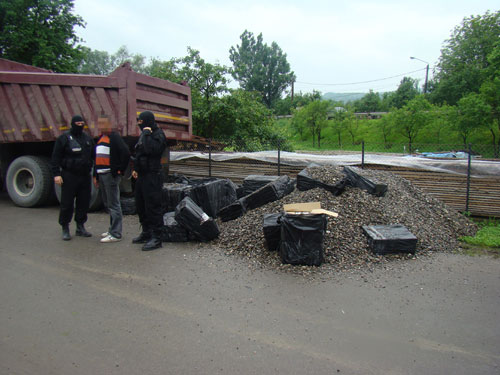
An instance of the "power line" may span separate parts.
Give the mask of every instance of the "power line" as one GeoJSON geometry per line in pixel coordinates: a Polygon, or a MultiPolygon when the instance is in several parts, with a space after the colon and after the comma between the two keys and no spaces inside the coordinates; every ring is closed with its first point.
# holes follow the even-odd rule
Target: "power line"
{"type": "Polygon", "coordinates": [[[394,76],[378,79],[366,81],[349,83],[312,83],[308,82],[296,81],[296,83],[311,85],[336,86],[345,86],[350,85],[363,84],[386,80],[399,77],[418,72],[425,70],[426,70],[426,68],[422,68],[417,70],[405,73],[399,74],[394,76]]]}

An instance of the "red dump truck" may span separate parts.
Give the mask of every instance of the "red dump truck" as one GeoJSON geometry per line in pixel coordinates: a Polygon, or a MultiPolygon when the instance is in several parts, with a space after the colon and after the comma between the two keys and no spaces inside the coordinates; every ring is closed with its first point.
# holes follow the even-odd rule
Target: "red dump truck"
{"type": "MultiPolygon", "coordinates": [[[[127,62],[107,76],[53,73],[47,70],[6,60],[0,58],[0,173],[9,195],[15,204],[25,207],[32,207],[46,204],[54,195],[54,184],[49,165],[49,160],[56,138],[68,129],[73,115],[78,114],[82,115],[86,121],[86,130],[95,138],[99,135],[97,126],[98,118],[107,117],[132,150],[140,131],[136,124],[137,115],[144,110],[151,110],[155,115],[156,121],[170,142],[174,144],[179,140],[190,140],[192,136],[192,121],[191,92],[189,87],[134,72],[127,62]]],[[[94,190],[92,201],[98,200],[98,195],[94,190]]]]}

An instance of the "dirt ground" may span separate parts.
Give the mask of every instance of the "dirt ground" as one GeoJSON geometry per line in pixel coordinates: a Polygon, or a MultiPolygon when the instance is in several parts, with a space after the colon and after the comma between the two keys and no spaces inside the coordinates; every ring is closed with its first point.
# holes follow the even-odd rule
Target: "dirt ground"
{"type": "Polygon", "coordinates": [[[62,241],[57,223],[58,207],[25,209],[14,206],[5,194],[1,194],[0,291],[0,373],[7,374],[387,374],[500,374],[500,260],[488,256],[474,257],[450,253],[437,253],[369,271],[357,270],[346,271],[327,279],[315,279],[255,266],[251,260],[237,254],[229,256],[202,243],[165,244],[159,251],[143,252],[129,241],[139,230],[137,216],[125,216],[124,241],[111,244],[99,244],[98,235],[107,229],[108,217],[105,213],[90,213],[87,228],[95,235],[91,238],[74,237],[69,243],[62,241]]]}

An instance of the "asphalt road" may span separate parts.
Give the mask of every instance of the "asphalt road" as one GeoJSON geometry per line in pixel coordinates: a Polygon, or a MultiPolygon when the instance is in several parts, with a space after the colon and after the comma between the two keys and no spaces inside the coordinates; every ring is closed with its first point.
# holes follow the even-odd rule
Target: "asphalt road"
{"type": "Polygon", "coordinates": [[[124,226],[124,239],[121,243],[99,244],[98,235],[107,229],[108,217],[105,213],[91,213],[87,227],[95,237],[61,241],[57,207],[26,209],[15,207],[3,192],[0,196],[0,374],[384,374],[500,374],[500,259],[444,254],[409,261],[399,270],[377,270],[373,273],[345,272],[326,280],[309,280],[282,272],[249,267],[249,260],[235,256],[229,257],[209,247],[196,244],[165,244],[161,250],[145,253],[129,242],[139,229],[136,217],[126,216],[124,226]]]}

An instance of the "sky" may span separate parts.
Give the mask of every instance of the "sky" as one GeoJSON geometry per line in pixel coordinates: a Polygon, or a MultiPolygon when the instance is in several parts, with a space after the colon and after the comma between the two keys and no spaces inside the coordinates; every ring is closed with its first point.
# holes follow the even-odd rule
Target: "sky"
{"type": "MultiPolygon", "coordinates": [[[[256,0],[250,1],[206,0],[74,0],[74,13],[80,15],[86,23],[86,28],[76,28],[77,35],[83,40],[82,44],[92,49],[114,53],[122,46],[126,46],[130,53],[163,60],[186,56],[188,46],[199,51],[205,62],[230,66],[229,49],[241,43],[240,36],[246,29],[256,36],[261,33],[266,44],[276,42],[287,56],[291,69],[296,75],[295,92],[311,92],[317,90],[324,94],[328,92],[344,93],[373,91],[383,92],[396,90],[404,75],[419,80],[423,86],[426,73],[426,64],[430,64],[429,79],[447,40],[466,17],[484,15],[488,10],[494,12],[500,9],[498,0],[381,0],[375,1],[345,0],[256,0]],[[410,55],[419,59],[410,59],[410,55]]],[[[238,87],[237,83],[233,81],[231,87],[238,87]]]]}

